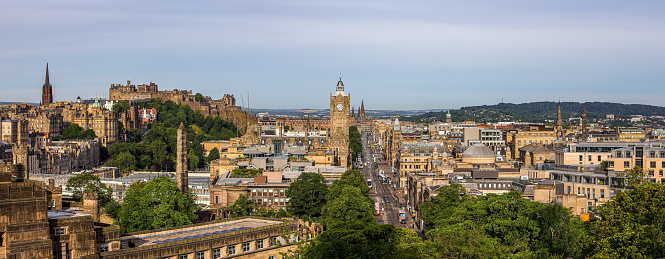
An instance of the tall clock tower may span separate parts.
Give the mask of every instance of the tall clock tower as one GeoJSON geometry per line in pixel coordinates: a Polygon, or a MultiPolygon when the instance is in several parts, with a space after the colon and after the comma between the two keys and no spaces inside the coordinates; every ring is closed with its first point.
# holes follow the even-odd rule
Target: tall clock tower
{"type": "Polygon", "coordinates": [[[343,166],[347,166],[349,151],[349,135],[350,101],[350,94],[344,94],[344,86],[340,76],[340,80],[338,81],[335,94],[330,94],[330,119],[329,150],[335,155],[339,165],[343,166]]]}

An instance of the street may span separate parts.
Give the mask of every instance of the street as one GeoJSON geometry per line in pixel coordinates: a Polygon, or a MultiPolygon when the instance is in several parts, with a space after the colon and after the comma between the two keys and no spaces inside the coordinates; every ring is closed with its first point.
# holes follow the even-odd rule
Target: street
{"type": "Polygon", "coordinates": [[[414,226],[411,214],[407,209],[406,201],[403,196],[403,192],[398,188],[397,193],[393,185],[397,182],[389,164],[385,162],[383,154],[379,153],[376,148],[372,148],[373,140],[370,132],[362,132],[363,153],[359,156],[363,166],[362,170],[366,184],[370,178],[372,185],[370,192],[370,198],[381,205],[381,211],[380,215],[376,216],[379,224],[392,224],[398,227],[410,229],[421,235],[417,229],[411,228],[414,226]],[[398,216],[398,209],[403,209],[406,213],[406,223],[400,223],[398,216]],[[379,177],[380,173],[386,176],[383,178],[379,177]]]}

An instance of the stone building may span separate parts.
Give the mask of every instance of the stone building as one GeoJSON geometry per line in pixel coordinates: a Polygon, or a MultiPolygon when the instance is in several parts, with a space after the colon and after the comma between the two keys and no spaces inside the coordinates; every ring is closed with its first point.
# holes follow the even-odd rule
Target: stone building
{"type": "Polygon", "coordinates": [[[21,119],[9,119],[0,121],[1,127],[1,132],[2,140],[11,144],[20,145],[29,145],[29,140],[28,121],[21,119]]]}
{"type": "Polygon", "coordinates": [[[92,129],[97,136],[97,141],[102,145],[106,146],[119,140],[119,129],[120,125],[118,116],[112,111],[103,108],[99,102],[92,103],[94,104],[78,103],[58,103],[56,107],[62,111],[63,120],[67,126],[71,124],[76,124],[85,130],[92,129]]]}
{"type": "Polygon", "coordinates": [[[554,144],[545,145],[538,143],[536,144],[530,144],[519,148],[519,162],[524,166],[529,167],[533,167],[538,164],[547,163],[554,163],[555,159],[551,159],[555,157],[554,144]]]}

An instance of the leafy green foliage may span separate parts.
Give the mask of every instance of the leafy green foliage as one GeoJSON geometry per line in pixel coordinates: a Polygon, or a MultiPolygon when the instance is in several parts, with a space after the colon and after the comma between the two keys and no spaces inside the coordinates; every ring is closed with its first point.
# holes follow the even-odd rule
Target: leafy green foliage
{"type": "Polygon", "coordinates": [[[578,240],[583,233],[578,221],[572,219],[572,215],[569,210],[558,205],[544,204],[523,198],[516,192],[499,195],[492,194],[476,198],[471,198],[466,196],[460,197],[460,186],[444,186],[439,190],[444,195],[436,198],[435,202],[421,204],[424,219],[432,224],[428,235],[439,247],[438,253],[443,257],[461,257],[482,258],[484,253],[492,257],[501,257],[511,255],[526,257],[547,257],[554,256],[575,257],[579,254],[578,240]]]}
{"type": "Polygon", "coordinates": [[[230,212],[230,216],[233,217],[239,217],[248,216],[252,215],[252,214],[256,208],[256,203],[247,196],[243,195],[240,195],[239,197],[232,206],[229,206],[228,211],[230,212]]]}
{"type": "Polygon", "coordinates": [[[200,102],[204,101],[204,96],[200,93],[196,93],[195,96],[195,101],[200,102]]]}
{"type": "Polygon", "coordinates": [[[331,187],[328,195],[327,200],[331,200],[335,199],[342,194],[342,188],[345,186],[352,186],[357,188],[363,196],[369,197],[369,193],[370,189],[367,185],[361,171],[357,170],[347,170],[340,179],[336,180],[331,187]]]}
{"type": "Polygon", "coordinates": [[[66,185],[66,189],[73,192],[73,198],[78,201],[82,201],[83,193],[91,191],[98,193],[98,200],[100,207],[105,205],[112,200],[112,188],[101,182],[100,178],[90,173],[83,173],[70,178],[69,178],[66,185]]]}
{"type": "MultiPolygon", "coordinates": [[[[503,103],[490,105],[463,107],[457,110],[450,110],[453,121],[486,121],[490,122],[518,120],[516,121],[543,122],[546,120],[556,120],[558,106],[558,102],[534,102],[521,104],[503,103]]],[[[589,102],[585,103],[569,102],[561,102],[562,115],[564,118],[573,117],[580,117],[582,112],[582,107],[586,107],[587,117],[589,120],[598,119],[604,119],[608,113],[614,114],[616,119],[625,119],[634,114],[639,114],[647,116],[657,115],[661,116],[665,116],[665,107],[661,107],[649,105],[631,104],[624,104],[604,102],[589,102]]],[[[405,117],[404,120],[422,121],[445,120],[446,111],[440,112],[432,112],[416,116],[409,117],[405,117]]],[[[622,124],[620,120],[615,120],[614,123],[621,123],[613,126],[628,126],[627,122],[622,124]]]]}
{"type": "Polygon", "coordinates": [[[332,227],[342,222],[351,222],[355,221],[367,224],[375,224],[376,220],[373,215],[374,209],[374,202],[369,196],[369,188],[365,183],[364,178],[359,170],[349,170],[344,173],[340,179],[334,182],[327,197],[327,202],[322,209],[322,223],[328,227],[332,227]]]}
{"type": "Polygon", "coordinates": [[[634,190],[625,191],[618,195],[612,200],[599,207],[597,211],[600,219],[591,226],[588,237],[584,240],[586,256],[592,258],[665,258],[665,207],[665,185],[658,183],[646,183],[634,186],[634,190]]]}
{"type": "Polygon", "coordinates": [[[205,166],[206,160],[203,156],[203,148],[200,142],[210,140],[226,140],[236,136],[237,129],[231,122],[225,121],[218,116],[203,116],[200,111],[192,111],[189,106],[175,103],[171,101],[166,101],[156,98],[147,103],[142,103],[140,108],[157,109],[157,119],[149,125],[150,130],[144,134],[140,131],[131,130],[127,132],[130,143],[113,143],[108,150],[112,160],[107,162],[107,166],[117,166],[127,170],[141,170],[164,171],[173,170],[177,146],[176,133],[181,122],[187,125],[187,151],[189,163],[189,170],[195,170],[205,166]],[[133,161],[131,157],[126,152],[133,156],[133,161]]]}
{"type": "Polygon", "coordinates": [[[305,172],[300,175],[297,180],[291,184],[286,191],[286,196],[290,198],[288,210],[293,215],[303,218],[319,217],[321,214],[321,208],[326,202],[326,196],[328,193],[328,188],[322,175],[315,173],[311,173],[305,172]]]}
{"type": "Polygon", "coordinates": [[[358,222],[344,222],[318,235],[312,243],[304,248],[301,254],[306,258],[416,258],[410,249],[412,244],[418,243],[419,239],[414,232],[387,224],[383,225],[371,224],[365,224],[358,222]]]}
{"type": "Polygon", "coordinates": [[[362,145],[361,140],[360,142],[361,135],[356,126],[350,126],[349,129],[349,148],[352,152],[352,159],[356,161],[357,155],[361,153],[363,148],[362,145]]]}
{"type": "Polygon", "coordinates": [[[263,171],[263,169],[257,169],[259,170],[253,169],[247,169],[235,168],[231,173],[232,176],[254,176],[261,175],[263,171]]]}
{"type": "Polygon", "coordinates": [[[146,182],[137,182],[131,185],[124,200],[119,214],[121,231],[124,232],[133,232],[192,224],[196,218],[195,212],[197,209],[192,193],[188,196],[182,193],[177,187],[176,182],[164,176],[146,182]]]}
{"type": "Polygon", "coordinates": [[[373,215],[374,207],[374,203],[372,199],[365,195],[363,195],[359,188],[348,185],[341,186],[341,188],[338,196],[333,199],[328,201],[322,210],[322,222],[325,226],[332,227],[339,223],[348,222],[359,222],[365,224],[375,224],[376,220],[373,215]]]}
{"type": "Polygon", "coordinates": [[[220,154],[218,149],[216,148],[212,148],[214,149],[210,150],[208,156],[206,158],[206,162],[209,163],[212,161],[216,160],[220,158],[220,154]]]}
{"type": "Polygon", "coordinates": [[[53,137],[53,140],[55,140],[76,139],[93,140],[97,137],[95,133],[92,129],[85,130],[77,124],[73,123],[63,130],[62,134],[53,137]]]}
{"type": "Polygon", "coordinates": [[[620,187],[633,189],[640,185],[648,182],[648,177],[647,179],[646,174],[642,168],[636,166],[628,171],[628,169],[622,172],[617,172],[617,177],[622,178],[619,182],[620,187]]]}
{"type": "Polygon", "coordinates": [[[112,107],[114,108],[112,108],[115,113],[120,113],[131,110],[130,109],[130,104],[128,100],[121,100],[112,107]]]}
{"type": "Polygon", "coordinates": [[[140,129],[136,128],[130,130],[126,132],[128,142],[137,143],[141,142],[143,139],[144,134],[143,133],[140,129]]]}
{"type": "Polygon", "coordinates": [[[279,209],[278,212],[268,208],[258,206],[255,201],[251,200],[248,196],[240,195],[233,205],[229,206],[226,210],[232,218],[236,217],[251,216],[255,216],[273,218],[282,218],[290,216],[287,211],[283,209],[279,209]]]}

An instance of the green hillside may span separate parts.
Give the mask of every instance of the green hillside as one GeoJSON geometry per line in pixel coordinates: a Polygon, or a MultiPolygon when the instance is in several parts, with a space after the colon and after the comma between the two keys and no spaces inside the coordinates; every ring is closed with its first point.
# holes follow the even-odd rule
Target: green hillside
{"type": "MultiPolygon", "coordinates": [[[[533,102],[520,104],[504,103],[490,105],[463,107],[457,110],[450,110],[453,121],[483,121],[487,122],[510,121],[537,122],[544,122],[548,120],[556,120],[558,102],[533,102]]],[[[572,102],[561,102],[562,116],[565,119],[571,117],[580,117],[582,113],[582,108],[585,107],[589,121],[597,119],[605,119],[606,114],[614,114],[616,119],[626,119],[633,115],[653,116],[654,115],[665,116],[665,107],[637,104],[626,104],[603,102],[588,102],[584,103],[572,102]]],[[[403,119],[424,122],[435,120],[441,121],[445,120],[446,112],[432,112],[405,118],[403,119]]]]}

